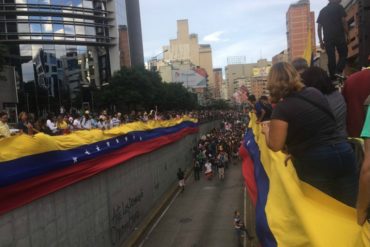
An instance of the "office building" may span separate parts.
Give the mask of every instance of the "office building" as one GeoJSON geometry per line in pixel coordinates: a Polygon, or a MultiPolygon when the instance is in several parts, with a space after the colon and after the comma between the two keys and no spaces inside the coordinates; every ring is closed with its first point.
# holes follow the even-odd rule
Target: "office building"
{"type": "Polygon", "coordinates": [[[169,46],[163,46],[163,60],[167,62],[182,61],[189,61],[196,66],[198,66],[205,69],[208,75],[208,85],[210,88],[214,88],[213,66],[212,59],[212,47],[208,44],[199,44],[197,34],[189,34],[189,27],[188,20],[177,20],[177,38],[170,40],[169,46]]]}
{"type": "MultiPolygon", "coordinates": [[[[231,99],[234,94],[242,84],[247,88],[252,89],[248,92],[251,94],[255,94],[255,93],[259,94],[264,93],[262,89],[260,90],[256,87],[252,87],[252,81],[256,82],[256,85],[263,81],[266,81],[267,76],[272,63],[266,59],[261,59],[256,62],[258,63],[242,64],[228,64],[225,68],[226,79],[227,89],[227,98],[231,99]],[[255,89],[256,91],[252,90],[255,89]]],[[[265,88],[265,85],[260,87],[265,88]]]]}
{"type": "Polygon", "coordinates": [[[221,87],[223,83],[223,73],[222,68],[215,68],[214,70],[213,68],[214,84],[214,89],[212,93],[212,98],[216,99],[220,99],[221,97],[221,87]]]}
{"type": "MultiPolygon", "coordinates": [[[[131,19],[131,13],[138,13],[138,0],[132,1],[126,6],[125,0],[102,1],[76,0],[11,0],[0,3],[0,14],[2,18],[0,25],[0,42],[5,45],[11,55],[7,57],[7,63],[15,67],[15,71],[21,93],[26,93],[27,83],[34,83],[36,91],[47,91],[48,110],[50,110],[50,103],[58,102],[59,106],[72,107],[80,107],[80,103],[86,101],[92,103],[91,96],[88,92],[90,88],[100,88],[108,83],[113,73],[120,69],[122,62],[136,65],[143,61],[142,52],[140,54],[140,44],[133,45],[128,39],[141,43],[141,31],[136,30],[140,25],[140,15],[131,19]],[[121,33],[122,27],[126,26],[130,35],[129,21],[132,26],[132,35],[124,40],[121,33]],[[130,43],[135,52],[123,50],[128,48],[130,43]],[[64,97],[65,91],[69,93],[69,97],[64,97]],[[81,101],[75,105],[73,101],[81,101]]],[[[25,105],[21,105],[22,109],[25,110],[25,105]]]]}
{"type": "Polygon", "coordinates": [[[304,52],[307,46],[309,37],[309,30],[311,33],[311,43],[313,50],[313,54],[315,55],[316,40],[315,37],[315,16],[314,12],[310,11],[310,4],[309,0],[299,0],[297,3],[291,4],[286,14],[287,37],[288,49],[288,57],[289,61],[291,61],[298,57],[303,57],[304,52]]]}

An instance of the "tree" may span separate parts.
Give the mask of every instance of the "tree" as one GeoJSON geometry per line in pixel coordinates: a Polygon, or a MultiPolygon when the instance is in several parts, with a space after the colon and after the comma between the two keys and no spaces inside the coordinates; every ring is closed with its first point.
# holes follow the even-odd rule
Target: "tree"
{"type": "Polygon", "coordinates": [[[194,109],[197,105],[196,95],[189,92],[180,84],[176,83],[163,83],[161,78],[158,72],[145,70],[144,68],[123,68],[114,74],[109,85],[104,87],[96,93],[95,101],[98,108],[114,108],[121,111],[140,110],[146,110],[153,109],[156,105],[162,110],[177,110],[194,109]]]}

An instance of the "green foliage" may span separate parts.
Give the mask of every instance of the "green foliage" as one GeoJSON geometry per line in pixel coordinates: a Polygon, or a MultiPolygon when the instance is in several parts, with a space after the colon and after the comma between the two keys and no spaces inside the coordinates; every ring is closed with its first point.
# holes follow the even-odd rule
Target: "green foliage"
{"type": "Polygon", "coordinates": [[[115,109],[122,111],[138,110],[145,109],[147,110],[152,109],[156,106],[162,110],[180,110],[193,109],[197,107],[197,100],[196,95],[187,91],[181,84],[175,83],[163,83],[161,78],[158,72],[149,71],[142,68],[123,68],[114,74],[109,85],[103,87],[95,93],[95,100],[97,108],[111,108],[115,105],[115,109]]]}

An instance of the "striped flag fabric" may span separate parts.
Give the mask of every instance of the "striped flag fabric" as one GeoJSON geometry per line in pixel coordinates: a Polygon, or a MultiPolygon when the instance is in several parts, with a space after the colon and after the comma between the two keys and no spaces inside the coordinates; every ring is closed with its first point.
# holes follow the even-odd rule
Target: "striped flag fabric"
{"type": "Polygon", "coordinates": [[[327,247],[331,246],[340,247],[370,247],[370,225],[367,221],[361,228],[356,222],[356,210],[342,203],[299,179],[291,162],[285,167],[285,154],[271,151],[266,145],[264,136],[261,132],[260,125],[256,123],[256,116],[252,114],[249,128],[244,137],[243,143],[240,148],[240,154],[243,159],[243,166],[242,171],[249,196],[255,208],[256,216],[256,232],[262,247],[283,247],[300,246],[327,247]]]}

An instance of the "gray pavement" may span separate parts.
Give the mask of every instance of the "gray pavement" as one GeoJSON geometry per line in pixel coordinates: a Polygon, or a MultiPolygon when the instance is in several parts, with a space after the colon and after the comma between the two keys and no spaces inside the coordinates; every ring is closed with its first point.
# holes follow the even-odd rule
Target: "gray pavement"
{"type": "MultiPolygon", "coordinates": [[[[147,247],[229,247],[240,246],[233,227],[233,213],[237,208],[243,215],[244,209],[244,198],[243,180],[241,172],[241,164],[236,165],[230,165],[226,173],[225,180],[221,181],[215,176],[212,181],[207,181],[203,175],[199,181],[194,181],[193,175],[189,177],[186,182],[186,188],[184,192],[178,195],[159,222],[145,240],[142,246],[147,247]]],[[[250,223],[247,223],[248,229],[253,231],[253,237],[255,235],[250,223]]],[[[249,242],[246,246],[250,246],[249,242]]]]}

